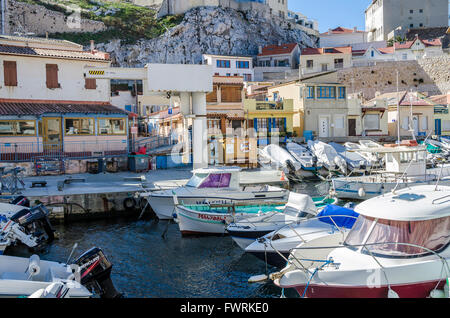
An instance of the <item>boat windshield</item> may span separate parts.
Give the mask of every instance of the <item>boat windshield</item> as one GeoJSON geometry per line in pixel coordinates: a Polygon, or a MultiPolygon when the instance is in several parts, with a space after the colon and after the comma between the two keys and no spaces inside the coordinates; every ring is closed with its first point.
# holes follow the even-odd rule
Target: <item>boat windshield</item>
{"type": "Polygon", "coordinates": [[[209,174],[194,174],[191,178],[186,185],[188,187],[195,187],[195,188],[199,186],[202,182],[208,175],[209,174]]]}
{"type": "Polygon", "coordinates": [[[225,188],[229,187],[231,179],[231,173],[218,173],[216,174],[211,174],[203,181],[199,187],[200,188],[225,188]]]}
{"type": "Polygon", "coordinates": [[[416,257],[428,255],[432,253],[420,247],[424,247],[438,253],[447,247],[450,243],[450,217],[421,221],[399,221],[380,219],[376,219],[360,215],[353,228],[348,235],[345,241],[345,245],[359,249],[362,244],[366,245],[362,250],[363,254],[369,251],[374,255],[386,257],[416,257]],[[418,246],[406,245],[397,243],[403,243],[412,244],[418,246]]]}

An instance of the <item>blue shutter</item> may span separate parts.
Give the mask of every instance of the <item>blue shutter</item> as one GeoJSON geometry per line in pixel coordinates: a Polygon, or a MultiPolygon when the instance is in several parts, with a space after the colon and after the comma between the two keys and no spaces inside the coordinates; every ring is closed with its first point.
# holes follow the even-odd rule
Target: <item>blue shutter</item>
{"type": "Polygon", "coordinates": [[[254,127],[255,131],[258,131],[258,122],[257,118],[254,118],[254,127]]]}

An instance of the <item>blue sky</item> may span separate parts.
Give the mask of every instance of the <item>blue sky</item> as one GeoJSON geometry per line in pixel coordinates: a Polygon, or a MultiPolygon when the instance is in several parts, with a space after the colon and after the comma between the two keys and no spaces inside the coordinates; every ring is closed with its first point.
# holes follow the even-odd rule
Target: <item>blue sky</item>
{"type": "Polygon", "coordinates": [[[349,28],[358,27],[358,30],[365,30],[365,19],[364,12],[371,2],[370,0],[289,0],[289,9],[296,12],[299,12],[314,20],[318,21],[320,32],[326,32],[330,28],[332,29],[339,26],[349,28]]]}

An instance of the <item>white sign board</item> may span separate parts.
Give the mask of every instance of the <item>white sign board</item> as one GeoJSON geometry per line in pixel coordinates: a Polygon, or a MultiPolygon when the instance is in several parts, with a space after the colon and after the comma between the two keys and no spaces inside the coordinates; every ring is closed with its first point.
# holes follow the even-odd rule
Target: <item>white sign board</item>
{"type": "Polygon", "coordinates": [[[212,75],[212,66],[208,65],[176,64],[147,64],[148,74],[148,87],[149,91],[165,91],[188,92],[212,92],[213,88],[212,75]]]}

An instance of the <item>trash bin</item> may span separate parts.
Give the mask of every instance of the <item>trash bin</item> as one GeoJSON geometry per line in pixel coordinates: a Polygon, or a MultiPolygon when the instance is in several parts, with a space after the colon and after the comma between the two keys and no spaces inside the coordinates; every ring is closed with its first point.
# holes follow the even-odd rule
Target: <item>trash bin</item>
{"type": "Polygon", "coordinates": [[[308,142],[310,140],[314,140],[313,131],[309,131],[305,130],[304,133],[305,142],[308,142]]]}
{"type": "Polygon", "coordinates": [[[104,158],[100,158],[102,159],[98,159],[98,173],[103,173],[107,171],[106,164],[106,159],[104,158]]]}
{"type": "Polygon", "coordinates": [[[149,156],[147,155],[130,155],[128,158],[128,164],[129,170],[133,172],[137,172],[148,171],[149,165],[149,156]]]}

